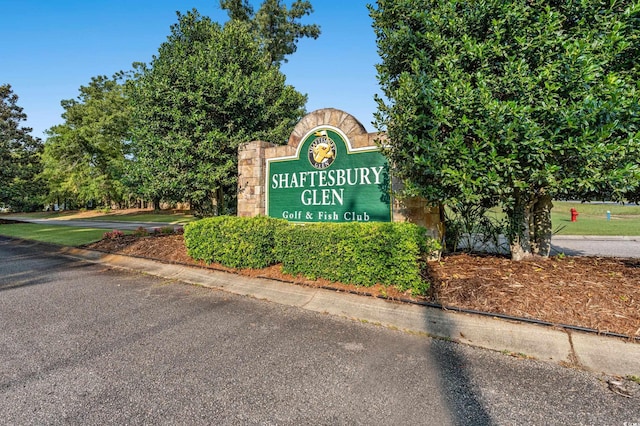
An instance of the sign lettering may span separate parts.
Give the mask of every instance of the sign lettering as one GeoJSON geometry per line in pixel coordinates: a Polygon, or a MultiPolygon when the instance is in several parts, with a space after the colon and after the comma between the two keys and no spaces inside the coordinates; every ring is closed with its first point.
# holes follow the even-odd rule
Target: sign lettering
{"type": "Polygon", "coordinates": [[[357,221],[361,222],[378,221],[391,222],[390,181],[387,159],[376,148],[353,150],[347,139],[339,129],[323,126],[311,131],[302,141],[295,157],[267,159],[267,184],[266,188],[267,212],[269,216],[282,218],[297,222],[344,222],[357,221]]]}

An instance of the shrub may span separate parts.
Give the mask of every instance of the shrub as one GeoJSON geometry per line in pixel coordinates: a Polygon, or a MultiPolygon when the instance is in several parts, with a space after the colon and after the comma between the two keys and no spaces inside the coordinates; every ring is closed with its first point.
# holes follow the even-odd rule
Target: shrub
{"type": "Polygon", "coordinates": [[[160,228],[159,233],[163,235],[169,235],[174,233],[174,229],[173,226],[164,226],[160,228]]]}
{"type": "Polygon", "coordinates": [[[427,258],[440,248],[438,242],[427,235],[426,229],[409,223],[322,223],[295,225],[283,220],[265,217],[247,218],[223,216],[199,220],[185,225],[184,236],[188,254],[193,258],[209,263],[216,262],[229,267],[240,268],[261,268],[281,262],[283,272],[295,275],[300,274],[312,279],[323,278],[334,281],[366,286],[372,286],[376,284],[391,285],[402,291],[410,290],[414,294],[425,294],[430,284],[421,275],[427,258]]]}
{"type": "Polygon", "coordinates": [[[266,217],[258,217],[252,218],[228,216],[218,216],[204,219],[185,225],[184,234],[185,244],[188,253],[192,258],[210,263],[216,262],[229,267],[238,268],[262,268],[277,263],[274,254],[274,246],[276,229],[290,226],[285,220],[266,217]]]}
{"type": "Polygon", "coordinates": [[[168,235],[176,233],[174,230],[173,226],[164,226],[162,227],[157,228],[152,228],[151,233],[154,235],[168,235]]]}
{"type": "Polygon", "coordinates": [[[426,229],[407,223],[316,223],[282,229],[276,235],[276,256],[282,263],[283,272],[295,275],[301,274],[312,279],[320,277],[330,280],[366,286],[372,286],[376,284],[391,285],[402,291],[411,290],[413,294],[425,294],[429,284],[420,276],[427,256],[439,249],[439,244],[427,235],[426,229]]]}
{"type": "Polygon", "coordinates": [[[459,203],[449,206],[445,211],[445,241],[446,249],[451,252],[498,252],[496,253],[508,252],[509,246],[502,243],[501,235],[505,234],[506,230],[503,223],[495,217],[490,216],[489,211],[486,207],[472,204],[459,203]]]}
{"type": "Polygon", "coordinates": [[[112,230],[114,231],[106,232],[103,235],[103,239],[116,239],[121,237],[125,235],[124,234],[122,231],[118,230],[112,230]]]}
{"type": "Polygon", "coordinates": [[[133,231],[133,235],[137,237],[141,237],[148,236],[149,234],[149,232],[145,227],[141,226],[135,230],[133,231]]]}

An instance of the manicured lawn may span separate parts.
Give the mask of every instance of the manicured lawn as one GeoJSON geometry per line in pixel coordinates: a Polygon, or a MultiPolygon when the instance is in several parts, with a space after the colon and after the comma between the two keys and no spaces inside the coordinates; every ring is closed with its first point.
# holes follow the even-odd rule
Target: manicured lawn
{"type": "Polygon", "coordinates": [[[552,213],[552,222],[554,231],[559,235],[586,235],[609,236],[636,236],[640,235],[640,216],[633,217],[617,216],[612,216],[611,220],[607,221],[606,216],[590,215],[580,213],[576,222],[570,222],[570,216],[564,214],[552,213]]]}
{"type": "Polygon", "coordinates": [[[552,211],[552,221],[554,230],[560,235],[587,235],[610,236],[640,236],[640,206],[634,205],[607,204],[597,203],[576,203],[555,201],[552,211]],[[577,222],[571,222],[571,208],[575,208],[578,212],[577,222]],[[607,210],[611,215],[611,219],[607,221],[607,210]]]}
{"type": "MultiPolygon", "coordinates": [[[[93,228],[83,228],[63,226],[54,226],[42,224],[35,224],[25,223],[23,224],[0,224],[0,235],[57,244],[67,246],[78,246],[100,240],[103,236],[109,230],[93,228]]],[[[125,234],[131,232],[123,231],[125,234]]]]}
{"type": "MultiPolygon", "coordinates": [[[[605,236],[640,236],[640,205],[629,205],[594,203],[586,203],[553,201],[552,222],[554,233],[558,235],[582,235],[605,236]],[[578,212],[577,222],[571,222],[571,208],[575,208],[578,212]],[[607,221],[607,211],[611,212],[611,219],[607,221]]],[[[498,209],[491,209],[489,215],[499,220],[504,219],[504,214],[498,209]]]]}
{"type": "Polygon", "coordinates": [[[640,219],[640,205],[632,204],[625,205],[619,204],[589,203],[558,201],[554,201],[552,212],[556,213],[565,214],[570,218],[570,209],[575,208],[581,215],[598,216],[606,218],[606,212],[610,211],[613,216],[636,216],[637,219],[640,219]]]}

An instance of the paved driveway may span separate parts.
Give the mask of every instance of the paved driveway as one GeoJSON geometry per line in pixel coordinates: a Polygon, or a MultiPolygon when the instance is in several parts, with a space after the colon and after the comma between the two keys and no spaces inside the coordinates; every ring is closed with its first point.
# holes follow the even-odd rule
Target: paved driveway
{"type": "Polygon", "coordinates": [[[141,227],[149,230],[166,226],[170,226],[176,228],[182,227],[182,225],[160,222],[137,222],[115,221],[92,220],[74,219],[37,219],[17,216],[15,217],[9,217],[15,220],[19,220],[24,222],[62,226],[82,227],[91,228],[108,229],[129,230],[133,231],[141,227]]]}
{"type": "Polygon", "coordinates": [[[0,415],[3,424],[439,424],[630,424],[640,421],[639,397],[625,398],[612,393],[601,376],[537,361],[522,359],[322,314],[110,268],[48,254],[39,247],[0,241],[0,415]]]}
{"type": "Polygon", "coordinates": [[[576,236],[556,236],[552,238],[552,255],[560,253],[573,256],[602,256],[629,257],[640,258],[640,236],[632,237],[620,237],[576,236]]]}

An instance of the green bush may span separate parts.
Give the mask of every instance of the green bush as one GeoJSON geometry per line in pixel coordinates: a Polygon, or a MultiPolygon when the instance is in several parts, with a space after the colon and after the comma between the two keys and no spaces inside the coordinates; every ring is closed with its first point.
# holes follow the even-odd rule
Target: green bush
{"type": "Polygon", "coordinates": [[[274,245],[276,229],[289,226],[285,220],[265,217],[258,217],[252,218],[228,216],[218,216],[204,219],[186,224],[184,228],[185,245],[189,256],[197,260],[202,260],[208,263],[215,262],[234,268],[262,268],[277,263],[274,253],[274,245]]]}
{"type": "Polygon", "coordinates": [[[413,294],[424,294],[429,285],[422,277],[421,273],[427,256],[439,249],[439,244],[433,239],[428,237],[425,229],[409,223],[348,223],[344,224],[318,223],[291,227],[281,230],[276,235],[276,256],[282,263],[283,272],[295,275],[301,274],[312,279],[320,277],[334,281],[366,286],[372,286],[376,284],[391,285],[402,291],[410,289],[413,294]]]}
{"type": "Polygon", "coordinates": [[[475,204],[459,202],[448,206],[445,210],[445,242],[446,250],[450,252],[506,252],[510,251],[508,245],[502,245],[500,236],[507,233],[504,223],[493,214],[487,207],[475,204]]]}
{"type": "Polygon", "coordinates": [[[210,263],[215,262],[233,268],[261,268],[281,262],[283,272],[295,275],[302,275],[312,279],[323,278],[333,281],[366,286],[378,284],[393,286],[402,291],[409,290],[414,294],[424,294],[430,285],[422,278],[421,273],[427,257],[440,248],[436,240],[428,236],[425,229],[409,223],[323,223],[295,225],[283,220],[265,217],[247,218],[222,216],[204,219],[185,225],[184,232],[185,244],[190,257],[210,263]]]}

